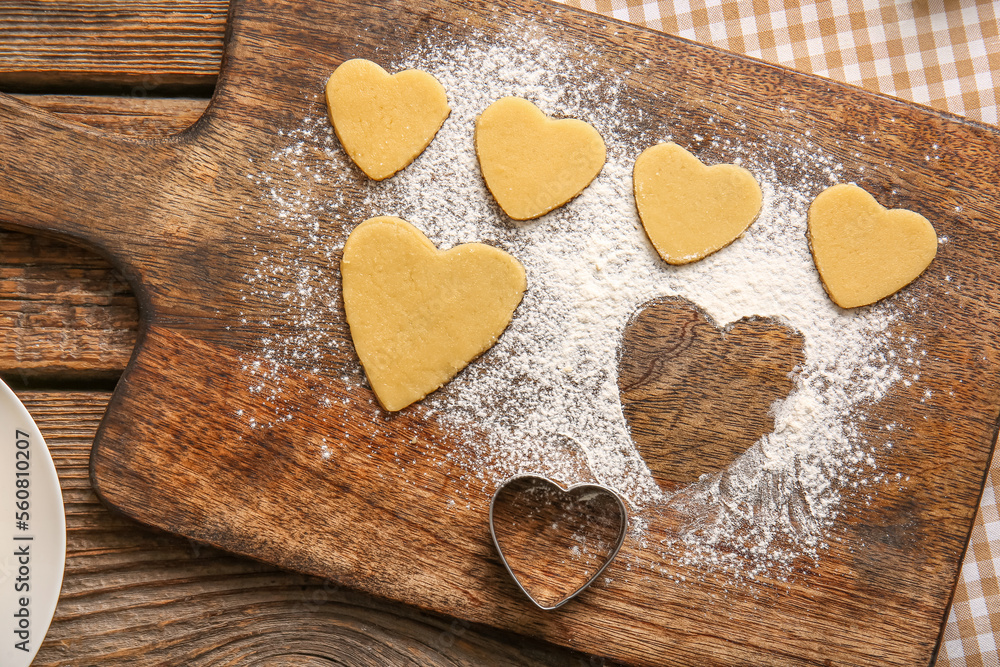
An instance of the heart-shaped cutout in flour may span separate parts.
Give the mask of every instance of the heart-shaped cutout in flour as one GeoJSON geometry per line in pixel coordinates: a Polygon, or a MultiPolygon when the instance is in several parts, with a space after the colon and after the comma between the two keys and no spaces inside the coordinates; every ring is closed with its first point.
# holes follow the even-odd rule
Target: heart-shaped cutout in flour
{"type": "Polygon", "coordinates": [[[893,294],[917,278],[929,265],[936,255],[937,237],[932,224],[922,215],[906,209],[886,210],[868,192],[854,185],[839,184],[822,191],[811,204],[808,216],[809,241],[814,261],[828,295],[841,308],[852,308],[867,305],[893,294]]]}
{"type": "Polygon", "coordinates": [[[407,70],[391,76],[377,64],[363,59],[352,59],[341,64],[330,77],[326,86],[326,98],[330,120],[343,147],[352,160],[373,180],[383,180],[409,165],[430,143],[451,111],[442,85],[430,74],[417,70],[407,70]]]}
{"type": "Polygon", "coordinates": [[[516,220],[526,220],[538,217],[566,203],[582,192],[600,172],[606,160],[606,144],[595,128],[580,119],[550,119],[532,103],[518,97],[507,97],[494,102],[477,118],[475,134],[476,150],[484,180],[495,199],[508,216],[516,220]]]}
{"type": "Polygon", "coordinates": [[[514,257],[492,246],[476,243],[460,245],[441,252],[419,230],[400,218],[378,217],[363,222],[351,234],[345,244],[341,264],[344,306],[352,340],[373,391],[385,409],[396,412],[442,386],[479,355],[491,347],[508,325],[526,287],[525,269],[514,257]]]}
{"type": "Polygon", "coordinates": [[[697,480],[701,475],[722,470],[758,439],[774,429],[771,404],[786,397],[794,387],[793,370],[804,362],[803,336],[786,326],[768,318],[744,318],[720,330],[692,303],[677,296],[655,300],[642,307],[625,328],[618,380],[623,410],[637,449],[662,489],[669,491],[697,480]]]}
{"type": "Polygon", "coordinates": [[[646,149],[636,160],[633,172],[634,195],[640,218],[648,237],[662,259],[671,264],[684,264],[699,260],[728,245],[747,229],[759,215],[762,204],[762,192],[753,175],[742,167],[732,164],[704,165],[693,154],[673,143],[663,143],[646,149]]]}
{"type": "Polygon", "coordinates": [[[591,484],[578,484],[565,489],[544,477],[525,475],[512,478],[498,488],[490,504],[490,530],[502,562],[521,590],[539,607],[545,610],[558,608],[587,588],[608,566],[621,548],[627,529],[627,510],[619,496],[605,487],[591,484]]]}

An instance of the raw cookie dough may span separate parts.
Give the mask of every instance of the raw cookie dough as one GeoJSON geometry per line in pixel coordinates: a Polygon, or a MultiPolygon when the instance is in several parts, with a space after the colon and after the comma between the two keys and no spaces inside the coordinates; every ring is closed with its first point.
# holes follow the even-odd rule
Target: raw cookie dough
{"type": "Polygon", "coordinates": [[[841,308],[852,308],[871,304],[900,290],[919,276],[936,256],[937,236],[931,223],[920,214],[904,209],[886,210],[866,191],[856,185],[837,184],[820,193],[810,206],[808,217],[809,242],[814,261],[828,295],[841,308]]]}
{"type": "Polygon", "coordinates": [[[362,58],[343,62],[333,73],[326,86],[326,98],[330,120],[341,143],[352,160],[373,180],[383,180],[407,166],[428,146],[450,112],[445,89],[432,75],[418,70],[407,70],[391,76],[377,64],[362,58]]]}
{"type": "Polygon", "coordinates": [[[601,135],[592,126],[579,119],[550,119],[532,103],[518,97],[507,97],[493,103],[477,118],[475,136],[476,150],[484,180],[499,205],[514,220],[526,220],[538,217],[566,203],[582,192],[602,169],[606,158],[606,147],[601,135]]]}
{"type": "Polygon", "coordinates": [[[734,164],[704,165],[690,152],[672,142],[659,144],[645,150],[636,160],[633,172],[634,195],[639,215],[647,235],[661,258],[671,264],[685,264],[699,260],[728,245],[747,229],[759,215],[762,204],[761,189],[750,172],[734,164]]]}
{"type": "Polygon", "coordinates": [[[353,231],[345,244],[341,266],[346,315],[355,347],[375,395],[386,410],[397,411],[433,392],[493,345],[509,323],[526,287],[525,269],[513,256],[486,244],[468,243],[441,252],[417,229],[398,217],[375,217],[364,222],[353,231]]]}

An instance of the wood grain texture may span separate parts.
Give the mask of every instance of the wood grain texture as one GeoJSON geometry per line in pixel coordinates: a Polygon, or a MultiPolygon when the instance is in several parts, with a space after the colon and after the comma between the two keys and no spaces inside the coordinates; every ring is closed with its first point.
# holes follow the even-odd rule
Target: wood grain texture
{"type": "Polygon", "coordinates": [[[147,138],[164,137],[181,132],[195,123],[207,107],[208,98],[143,98],[61,94],[17,94],[15,98],[30,105],[58,115],[66,121],[81,123],[95,128],[128,136],[147,138]]]}
{"type": "Polygon", "coordinates": [[[768,318],[746,318],[721,330],[685,298],[666,297],[642,306],[624,331],[618,380],[623,408],[633,440],[662,489],[672,491],[705,475],[721,471],[764,435],[774,430],[771,404],[788,396],[794,386],[792,374],[805,360],[802,334],[768,318]]]}
{"type": "MultiPolygon", "coordinates": [[[[137,302],[126,282],[109,262],[88,249],[63,240],[5,230],[0,232],[0,281],[3,297],[0,301],[0,322],[4,324],[0,342],[0,374],[8,381],[20,384],[105,382],[118,379],[135,347],[138,325],[137,302]]],[[[143,99],[109,96],[16,94],[16,99],[75,123],[122,135],[146,138],[166,137],[190,127],[203,113],[209,100],[196,98],[163,98],[143,99]]]]}
{"type": "Polygon", "coordinates": [[[83,248],[59,240],[3,230],[0,234],[0,316],[0,374],[9,382],[28,384],[56,381],[60,383],[115,380],[120,376],[134,348],[138,326],[137,304],[127,284],[108,262],[83,248]]]}
{"type": "Polygon", "coordinates": [[[169,94],[176,91],[198,89],[209,94],[218,75],[228,3],[223,0],[198,0],[138,1],[126,3],[104,3],[73,0],[46,2],[43,9],[35,2],[10,0],[0,4],[0,89],[9,92],[54,92],[65,89],[75,92],[104,90],[139,98],[169,94]]]}
{"type": "Polygon", "coordinates": [[[42,666],[125,665],[140,667],[159,665],[341,665],[345,664],[422,665],[591,665],[587,657],[535,641],[507,635],[463,621],[433,615],[357,593],[331,581],[281,571],[272,566],[226,554],[203,544],[143,527],[110,512],[98,500],[90,484],[88,468],[92,440],[111,394],[97,392],[23,391],[18,394],[35,419],[50,450],[59,475],[67,517],[67,560],[62,593],[53,622],[34,664],[42,666]]]}
{"type": "MultiPolygon", "coordinates": [[[[136,518],[213,544],[414,604],[642,664],[798,664],[819,662],[913,664],[930,660],[981,487],[997,419],[996,283],[998,139],[994,131],[823,81],[704,49],[658,35],[524,0],[498,10],[484,3],[386,3],[377,7],[329,3],[297,9],[274,1],[238,5],[219,89],[203,120],[172,142],[112,140],[53,120],[14,103],[3,104],[0,138],[22,148],[0,158],[8,179],[0,189],[5,224],[72,236],[107,253],[135,288],[144,313],[139,351],[114,396],[93,457],[93,473],[103,497],[136,518]],[[467,31],[495,32],[520,20],[576,53],[626,67],[646,58],[671,66],[652,68],[624,83],[636,105],[649,110],[669,108],[671,125],[694,137],[734,132],[745,122],[770,141],[794,148],[807,128],[822,148],[848,165],[845,173],[890,206],[920,206],[950,240],[916,289],[953,282],[961,291],[927,290],[924,311],[909,313],[894,335],[918,338],[931,352],[920,374],[933,399],[900,385],[879,404],[862,436],[872,438],[903,414],[918,414],[894,435],[892,470],[906,471],[912,481],[870,499],[847,494],[839,523],[820,562],[791,581],[759,580],[752,593],[674,564],[671,579],[631,575],[613,564],[608,579],[559,613],[547,615],[529,609],[500,570],[483,528],[489,489],[468,489],[448,458],[455,444],[429,424],[419,408],[390,419],[380,418],[364,389],[343,387],[336,378],[353,360],[331,352],[324,377],[289,376],[280,389],[296,396],[341,395],[349,404],[332,412],[308,401],[296,404],[297,420],[252,430],[237,412],[272,421],[275,409],[250,391],[241,358],[262,332],[240,328],[242,277],[250,268],[245,243],[280,243],[233,218],[236,203],[255,201],[256,192],[237,165],[268,155],[282,143],[273,134],[311,114],[299,91],[316,89],[339,60],[412,46],[440,25],[459,41],[467,31]],[[365,441],[368,448],[335,441],[330,462],[320,460],[318,437],[331,423],[348,424],[351,442],[365,441]],[[924,147],[937,143],[944,160],[927,163],[924,147]],[[398,474],[397,460],[418,461],[405,477],[398,474]]],[[[684,522],[701,520],[711,508],[667,508],[646,534],[651,545],[667,539],[684,522]]],[[[664,564],[662,552],[630,539],[621,561],[664,564]]],[[[256,314],[282,322],[282,303],[260,302],[256,314]]],[[[778,154],[775,167],[786,178],[796,165],[778,154]]],[[[704,157],[722,158],[720,147],[697,144],[704,157]]],[[[651,110],[650,126],[636,129],[655,136],[659,120],[651,110]]]]}

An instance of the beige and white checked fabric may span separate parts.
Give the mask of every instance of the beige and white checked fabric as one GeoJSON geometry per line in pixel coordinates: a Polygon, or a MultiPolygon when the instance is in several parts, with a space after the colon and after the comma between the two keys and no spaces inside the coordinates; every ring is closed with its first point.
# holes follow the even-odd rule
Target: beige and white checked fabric
{"type": "Polygon", "coordinates": [[[1000,461],[995,459],[993,468],[989,474],[970,542],[940,647],[938,666],[967,665],[971,666],[1000,665],[998,654],[998,634],[1000,630],[1000,512],[997,507],[994,481],[1000,474],[1000,461]]]}
{"type": "MultiPolygon", "coordinates": [[[[567,4],[802,71],[820,75],[994,125],[1000,124],[1000,0],[561,0],[567,4]]],[[[1000,459],[998,455],[988,479],[938,655],[937,667],[1000,666],[1000,512],[996,503],[994,479],[1000,480],[1000,459]]]]}
{"type": "Polygon", "coordinates": [[[562,0],[571,5],[728,50],[937,108],[996,126],[1000,94],[1000,1],[994,0],[562,0]]]}

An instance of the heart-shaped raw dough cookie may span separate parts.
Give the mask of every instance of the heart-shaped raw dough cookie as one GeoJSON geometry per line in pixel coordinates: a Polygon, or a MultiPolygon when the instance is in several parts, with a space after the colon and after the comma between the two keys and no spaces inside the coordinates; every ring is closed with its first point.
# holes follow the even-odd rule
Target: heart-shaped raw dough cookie
{"type": "Polygon", "coordinates": [[[362,58],[343,62],[334,72],[326,85],[326,98],[329,116],[340,142],[351,159],[373,180],[383,180],[407,166],[428,146],[450,112],[445,90],[432,75],[418,70],[407,70],[391,76],[377,64],[362,58]]]}
{"type": "Polygon", "coordinates": [[[620,550],[627,530],[627,510],[619,496],[607,488],[592,484],[577,484],[565,490],[547,478],[533,475],[521,475],[508,480],[497,489],[490,504],[489,522],[494,543],[506,568],[520,589],[541,609],[548,610],[558,608],[584,590],[604,571],[620,550]]]}
{"type": "Polygon", "coordinates": [[[766,318],[744,318],[719,330],[693,303],[678,297],[665,297],[645,304],[624,330],[618,381],[624,415],[637,448],[662,490],[669,492],[696,481],[703,474],[717,472],[730,464],[759,438],[774,429],[774,419],[770,409],[773,403],[788,396],[796,384],[790,373],[805,361],[803,336],[782,323],[766,318]]]}
{"type": "Polygon", "coordinates": [[[606,158],[605,143],[597,130],[580,119],[550,119],[533,104],[521,98],[507,97],[493,103],[477,118],[475,136],[476,149],[484,180],[499,205],[514,220],[526,220],[538,217],[564,204],[582,192],[602,169],[606,158]]]}
{"type": "Polygon", "coordinates": [[[442,386],[477,356],[489,349],[508,325],[526,287],[524,267],[510,255],[494,247],[474,242],[440,252],[419,230],[400,218],[379,217],[367,220],[353,231],[345,244],[341,264],[345,311],[355,348],[377,399],[388,410],[396,412],[442,386]]]}
{"type": "Polygon", "coordinates": [[[821,192],[810,206],[808,217],[809,242],[814,261],[828,295],[841,308],[853,308],[873,303],[896,292],[917,278],[929,265],[936,255],[937,237],[932,224],[920,214],[904,209],[886,210],[866,191],[856,185],[838,184],[821,192]]]}
{"type": "Polygon", "coordinates": [[[648,237],[659,255],[669,264],[685,264],[699,260],[729,244],[747,229],[758,216],[762,205],[761,189],[750,172],[734,164],[704,165],[693,155],[674,143],[663,143],[646,149],[636,160],[633,173],[634,194],[639,215],[648,237]]]}

